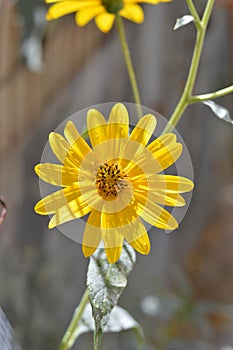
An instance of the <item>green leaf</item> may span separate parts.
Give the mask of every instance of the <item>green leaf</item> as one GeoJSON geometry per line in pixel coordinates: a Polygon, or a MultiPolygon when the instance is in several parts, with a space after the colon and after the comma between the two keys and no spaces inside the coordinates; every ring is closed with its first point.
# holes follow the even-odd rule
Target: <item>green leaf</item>
{"type": "Polygon", "coordinates": [[[190,23],[195,21],[194,17],[190,15],[185,15],[182,17],[177,19],[175,25],[173,29],[176,30],[190,23]]]}
{"type": "Polygon", "coordinates": [[[89,292],[89,298],[91,306],[95,325],[94,340],[95,349],[99,349],[104,329],[109,321],[111,311],[117,305],[119,298],[127,284],[127,277],[132,269],[136,259],[134,250],[128,245],[124,245],[120,259],[114,264],[110,264],[108,263],[104,249],[98,249],[96,253],[91,257],[87,275],[87,284],[89,292]]]}
{"type": "Polygon", "coordinates": [[[203,104],[209,107],[212,111],[218,118],[223,120],[231,124],[233,124],[233,120],[231,119],[229,111],[224,107],[220,105],[215,103],[215,102],[211,100],[206,100],[208,101],[204,101],[203,104]]]}
{"type": "MultiPolygon", "coordinates": [[[[126,330],[134,330],[136,333],[138,341],[140,344],[144,338],[143,331],[141,327],[133,317],[124,309],[118,306],[116,306],[112,311],[108,322],[104,330],[105,333],[110,332],[120,332],[126,330]]],[[[80,335],[85,333],[95,331],[95,324],[92,315],[92,308],[89,302],[86,307],[80,323],[79,323],[74,336],[75,341],[80,335]]]]}

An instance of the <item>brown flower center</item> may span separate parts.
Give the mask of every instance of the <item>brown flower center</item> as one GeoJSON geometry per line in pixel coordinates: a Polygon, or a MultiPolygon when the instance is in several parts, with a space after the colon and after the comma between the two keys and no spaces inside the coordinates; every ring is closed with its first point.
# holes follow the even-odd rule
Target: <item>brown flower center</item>
{"type": "Polygon", "coordinates": [[[120,191],[128,186],[128,180],[129,176],[125,173],[121,166],[116,162],[118,161],[108,161],[103,164],[98,168],[96,176],[96,187],[98,191],[98,192],[103,199],[107,201],[112,201],[116,199],[120,191]]]}

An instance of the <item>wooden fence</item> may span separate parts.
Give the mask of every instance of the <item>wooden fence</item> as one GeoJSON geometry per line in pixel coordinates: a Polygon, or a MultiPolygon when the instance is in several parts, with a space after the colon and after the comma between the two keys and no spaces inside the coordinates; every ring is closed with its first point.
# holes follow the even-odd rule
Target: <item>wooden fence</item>
{"type": "Polygon", "coordinates": [[[7,0],[0,1],[0,160],[3,159],[3,155],[10,152],[11,148],[16,146],[27,132],[28,133],[41,115],[44,107],[48,104],[52,97],[67,84],[75,73],[81,68],[95,48],[101,45],[104,37],[91,24],[83,29],[76,26],[73,18],[69,16],[61,19],[56,22],[47,33],[44,43],[44,50],[43,54],[44,66],[42,72],[36,73],[28,71],[22,60],[20,53],[20,48],[22,32],[21,21],[18,12],[17,3],[7,0]]]}

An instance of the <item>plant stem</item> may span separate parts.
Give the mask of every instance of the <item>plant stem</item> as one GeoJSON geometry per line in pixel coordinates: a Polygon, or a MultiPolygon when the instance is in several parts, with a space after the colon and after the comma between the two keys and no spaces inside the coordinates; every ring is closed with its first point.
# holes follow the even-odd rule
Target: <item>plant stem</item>
{"type": "Polygon", "coordinates": [[[233,85],[230,86],[217,91],[205,94],[197,95],[190,96],[188,100],[189,102],[189,104],[201,102],[208,100],[213,99],[220,97],[221,97],[228,94],[233,93],[233,85]]]}
{"type": "MultiPolygon", "coordinates": [[[[197,27],[197,32],[195,45],[194,49],[191,63],[187,79],[183,92],[179,101],[163,132],[164,133],[170,132],[177,124],[189,104],[189,100],[191,96],[196,78],[197,73],[199,65],[205,37],[207,27],[209,20],[214,4],[215,0],[208,0],[205,9],[202,20],[201,21],[201,25],[197,27]]],[[[188,5],[195,8],[191,0],[186,0],[188,5]]]]}
{"type": "Polygon", "coordinates": [[[135,72],[134,70],[132,61],[129,48],[128,46],[124,28],[123,21],[119,14],[117,14],[116,17],[116,24],[120,40],[123,53],[128,73],[130,80],[134,98],[135,105],[136,103],[138,107],[138,112],[140,116],[142,112],[141,105],[141,101],[137,82],[135,72]]]}
{"type": "Polygon", "coordinates": [[[59,350],[66,350],[70,349],[73,344],[75,340],[75,334],[78,324],[79,323],[81,319],[86,306],[89,300],[88,296],[89,294],[88,290],[87,288],[85,292],[83,295],[78,307],[77,308],[75,312],[71,322],[68,327],[63,337],[60,345],[58,349],[59,350]]]}
{"type": "Polygon", "coordinates": [[[199,16],[195,7],[193,3],[193,0],[186,0],[186,2],[189,8],[191,14],[194,18],[195,22],[194,22],[197,28],[197,29],[203,26],[202,25],[202,24],[199,16]]]}
{"type": "Polygon", "coordinates": [[[100,350],[102,340],[103,336],[103,335],[102,331],[101,331],[96,332],[95,330],[94,337],[94,350],[100,350]]]}

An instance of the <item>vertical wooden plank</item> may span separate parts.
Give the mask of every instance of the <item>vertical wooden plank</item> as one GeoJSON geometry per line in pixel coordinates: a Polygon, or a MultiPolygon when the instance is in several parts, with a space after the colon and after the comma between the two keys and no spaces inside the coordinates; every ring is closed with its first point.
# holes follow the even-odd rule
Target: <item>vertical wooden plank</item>
{"type": "Polygon", "coordinates": [[[15,68],[19,62],[19,54],[20,32],[20,27],[18,19],[17,14],[16,6],[12,4],[9,0],[8,3],[4,2],[1,8],[0,17],[0,44],[1,44],[0,48],[1,52],[0,57],[0,81],[8,80],[13,73],[15,68]]]}

